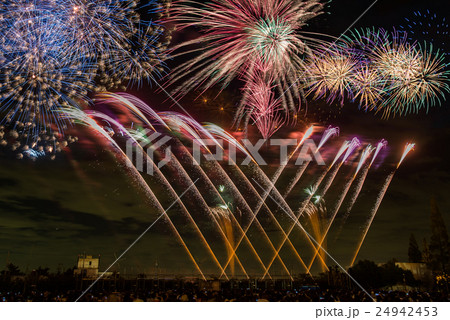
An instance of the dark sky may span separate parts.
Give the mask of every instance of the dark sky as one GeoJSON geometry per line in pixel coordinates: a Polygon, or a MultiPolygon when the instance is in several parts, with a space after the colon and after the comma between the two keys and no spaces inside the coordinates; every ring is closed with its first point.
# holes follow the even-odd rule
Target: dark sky
{"type": "MultiPolygon", "coordinates": [[[[126,169],[102,143],[83,129],[78,132],[81,141],[54,161],[17,161],[0,152],[0,270],[7,261],[17,264],[24,270],[42,266],[67,268],[75,265],[78,253],[102,255],[102,267],[106,268],[157,216],[156,210],[146,199],[145,193],[127,173],[126,169]]],[[[392,170],[407,141],[415,141],[417,146],[397,172],[358,257],[383,262],[393,258],[406,261],[409,235],[414,233],[419,242],[430,233],[430,198],[434,195],[448,227],[450,225],[449,166],[450,111],[448,101],[440,107],[432,108],[428,114],[424,112],[402,118],[383,120],[377,115],[360,111],[353,104],[345,104],[343,112],[337,112],[329,105],[331,116],[322,125],[338,125],[341,129],[341,137],[330,145],[336,149],[342,139],[357,136],[364,142],[376,143],[381,138],[387,139],[389,144],[384,161],[379,167],[371,170],[359,200],[338,240],[329,243],[330,252],[343,266],[347,264],[355,244],[355,240],[385,178],[392,170]]],[[[116,266],[124,273],[153,272],[156,260],[161,270],[174,273],[195,271],[188,258],[166,223],[160,221],[116,266]]],[[[417,10],[441,12],[444,2],[404,1],[380,0],[354,27],[380,26],[387,28],[398,27],[417,10]]],[[[308,28],[339,36],[373,1],[335,0],[327,8],[328,14],[320,17],[308,28]]],[[[214,265],[186,219],[180,216],[179,209],[175,208],[170,214],[192,251],[207,271],[214,272],[214,265]]],[[[185,200],[206,236],[223,261],[224,251],[221,241],[208,221],[196,209],[195,198],[188,192],[185,200]]],[[[197,103],[184,98],[183,103],[198,120],[216,122],[228,129],[231,124],[231,115],[217,117],[217,112],[200,112],[197,103]]],[[[139,91],[138,95],[151,102],[156,109],[168,109],[171,105],[149,87],[139,91]]],[[[343,167],[329,195],[330,204],[336,198],[349,175],[348,167],[343,167]]],[[[155,180],[146,177],[165,208],[170,204],[167,194],[155,180]]],[[[240,257],[250,270],[259,270],[247,246],[242,248],[240,257]]],[[[269,259],[264,243],[255,229],[252,236],[263,259],[269,259]]],[[[288,251],[282,251],[290,268],[300,271],[298,264],[288,251]]],[[[218,104],[234,98],[235,92],[231,91],[222,94],[214,103],[218,104]]],[[[168,168],[165,172],[173,182],[177,182],[177,175],[168,168]]],[[[277,137],[303,129],[299,126],[279,133],[277,137]]],[[[290,168],[279,184],[286,183],[294,168],[290,168]]],[[[280,236],[269,226],[269,235],[275,239],[280,236]]],[[[311,102],[309,109],[319,108],[320,102],[311,102]]],[[[302,242],[300,234],[294,233],[294,239],[302,242]]],[[[180,193],[184,190],[181,184],[176,191],[180,193]]],[[[269,223],[265,215],[262,223],[269,223]]],[[[281,218],[282,225],[289,220],[281,218]]]]}

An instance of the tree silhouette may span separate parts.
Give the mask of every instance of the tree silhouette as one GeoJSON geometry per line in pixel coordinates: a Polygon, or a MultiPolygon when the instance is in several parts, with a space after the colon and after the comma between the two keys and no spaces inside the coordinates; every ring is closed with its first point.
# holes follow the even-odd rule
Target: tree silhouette
{"type": "Polygon", "coordinates": [[[384,264],[381,268],[382,272],[382,280],[383,286],[392,286],[401,283],[407,285],[415,285],[416,282],[412,273],[410,270],[405,270],[401,268],[396,265],[396,261],[393,259],[384,264]]]}
{"type": "Polygon", "coordinates": [[[350,275],[356,279],[363,287],[372,288],[379,288],[383,286],[382,281],[382,269],[376,264],[372,261],[366,260],[362,260],[357,263],[352,267],[348,270],[350,275]]]}
{"type": "Polygon", "coordinates": [[[359,261],[351,268],[349,270],[350,275],[356,279],[363,287],[376,289],[388,286],[392,286],[398,284],[411,285],[413,286],[417,284],[411,271],[402,269],[396,265],[396,260],[393,259],[379,267],[375,262],[367,260],[359,261]]]}
{"type": "Polygon", "coordinates": [[[17,276],[25,274],[21,272],[19,267],[11,263],[10,262],[7,266],[7,273],[11,276],[17,276]]]}
{"type": "Polygon", "coordinates": [[[409,245],[408,252],[409,262],[413,263],[417,263],[422,262],[422,254],[420,250],[414,234],[411,234],[409,241],[409,245]]]}
{"type": "Polygon", "coordinates": [[[422,256],[423,262],[427,264],[428,265],[430,265],[431,261],[431,255],[428,243],[425,237],[423,240],[423,247],[422,256]]]}
{"type": "Polygon", "coordinates": [[[48,277],[49,275],[49,268],[47,268],[49,267],[43,268],[40,266],[35,270],[34,271],[38,277],[39,276],[48,277]]]}
{"type": "Polygon", "coordinates": [[[430,262],[430,266],[433,271],[446,273],[448,271],[448,267],[450,256],[450,251],[448,235],[444,220],[438,208],[435,197],[431,198],[431,236],[429,248],[431,261],[430,262]]]}

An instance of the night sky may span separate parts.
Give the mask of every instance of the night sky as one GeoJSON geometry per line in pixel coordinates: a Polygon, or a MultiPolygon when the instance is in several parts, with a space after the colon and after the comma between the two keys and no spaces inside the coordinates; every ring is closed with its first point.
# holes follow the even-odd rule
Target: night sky
{"type": "MultiPolygon", "coordinates": [[[[8,261],[20,266],[23,271],[41,266],[66,269],[75,265],[78,254],[101,255],[101,267],[106,268],[158,215],[139,186],[129,176],[126,169],[100,139],[90,134],[88,130],[76,127],[80,142],[73,145],[53,161],[41,159],[34,161],[13,159],[4,149],[0,149],[0,270],[8,261]]],[[[416,142],[416,150],[411,153],[397,172],[376,217],[358,258],[384,262],[395,257],[398,261],[407,261],[408,238],[412,232],[421,246],[423,238],[430,236],[430,198],[435,197],[448,228],[450,224],[449,173],[450,106],[448,101],[426,113],[385,120],[378,115],[363,112],[351,103],[345,103],[343,110],[337,105],[328,106],[319,101],[309,101],[307,120],[323,126],[334,125],[341,127],[341,136],[330,143],[330,148],[336,152],[340,141],[357,136],[365,143],[375,144],[384,137],[389,143],[382,163],[370,171],[362,193],[338,239],[329,243],[330,252],[343,266],[347,265],[355,246],[355,240],[385,178],[394,168],[407,142],[416,142]]],[[[123,273],[154,272],[156,263],[160,271],[171,273],[189,273],[195,270],[166,223],[160,221],[115,267],[123,273]]],[[[354,27],[399,28],[416,10],[443,13],[444,3],[431,5],[424,1],[380,0],[354,27]]],[[[311,22],[308,29],[339,36],[373,1],[335,0],[328,5],[326,14],[311,22]]],[[[186,96],[180,103],[198,120],[214,122],[231,131],[233,101],[237,100],[238,91],[231,87],[205,106],[193,96],[186,96]],[[225,106],[221,114],[219,106],[225,106]]],[[[175,208],[170,214],[191,249],[207,272],[217,272],[192,229],[175,208]]],[[[188,193],[184,199],[213,247],[224,260],[224,250],[220,238],[214,233],[214,229],[196,208],[192,195],[188,193]]],[[[144,88],[133,92],[159,110],[181,111],[153,88],[144,88]]],[[[350,166],[343,167],[326,200],[333,203],[350,174],[350,166]]],[[[170,204],[167,194],[151,177],[146,177],[165,208],[170,204]]],[[[255,260],[244,245],[239,257],[249,266],[249,270],[258,270],[255,260]]],[[[284,138],[306,129],[303,122],[296,127],[280,130],[275,138],[284,138]]],[[[270,255],[256,231],[251,234],[263,259],[268,259],[270,255]]],[[[301,268],[287,250],[282,252],[290,269],[300,272],[301,268]]],[[[284,186],[296,168],[289,167],[279,184],[284,186]]],[[[312,168],[305,187],[317,176],[318,168],[312,168]]],[[[169,180],[177,182],[176,174],[166,167],[169,180]]],[[[275,229],[268,224],[269,236],[279,239],[275,229]]],[[[303,250],[300,233],[294,233],[293,238],[303,250]]],[[[288,221],[278,209],[281,223],[287,225],[288,221]]],[[[174,34],[174,41],[184,38],[187,34],[174,34]]],[[[271,175],[274,170],[274,165],[264,169],[271,175]]],[[[175,191],[183,193],[183,184],[175,191]]],[[[299,195],[303,192],[299,186],[295,191],[299,195]]],[[[289,200],[295,204],[295,194],[289,200]]],[[[330,239],[336,239],[336,233],[332,233],[330,239]]],[[[263,214],[263,223],[269,222],[263,214]]]]}

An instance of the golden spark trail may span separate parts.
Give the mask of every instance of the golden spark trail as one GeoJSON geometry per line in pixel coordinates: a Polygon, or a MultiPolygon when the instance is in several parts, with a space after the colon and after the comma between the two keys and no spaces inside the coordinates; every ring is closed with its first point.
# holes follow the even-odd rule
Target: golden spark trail
{"type": "MultiPolygon", "coordinates": [[[[227,186],[232,190],[235,197],[239,199],[239,200],[253,216],[252,221],[255,219],[255,215],[242,195],[232,180],[221,166],[217,161],[213,161],[212,163],[219,172],[221,176],[226,182],[227,186]]],[[[232,254],[225,265],[224,268],[225,271],[236,253],[237,249],[244,238],[245,238],[260,264],[261,264],[265,273],[267,269],[256,250],[248,238],[246,234],[248,230],[244,231],[239,223],[236,221],[238,227],[242,233],[242,236],[233,250],[232,254]]],[[[273,249],[275,252],[275,248],[272,243],[266,232],[258,220],[257,220],[257,225],[262,232],[265,238],[273,249]]],[[[233,160],[233,165],[247,184],[251,185],[247,178],[233,160]]],[[[278,256],[280,262],[287,273],[291,277],[290,273],[283,260],[278,256]]],[[[204,149],[209,153],[212,152],[207,148],[204,149]]],[[[222,277],[223,273],[219,276],[222,277]]],[[[232,215],[234,218],[235,219],[234,215],[232,215]]]]}
{"type": "Polygon", "coordinates": [[[130,169],[133,175],[144,189],[149,197],[159,210],[159,211],[163,213],[170,226],[173,231],[190,258],[203,279],[207,280],[198,264],[175,226],[167,213],[162,206],[158,199],[145,181],[134,166],[130,160],[123,151],[113,139],[109,136],[107,132],[102,129],[96,122],[96,121],[80,110],[76,109],[64,109],[64,113],[74,119],[91,128],[96,132],[97,132],[109,141],[114,147],[116,151],[122,159],[130,169]]]}
{"type": "MultiPolygon", "coordinates": [[[[190,213],[187,209],[183,202],[178,196],[175,190],[164,175],[160,170],[151,157],[145,151],[142,146],[128,130],[123,127],[120,123],[108,116],[101,113],[96,113],[92,115],[106,120],[116,125],[124,133],[132,140],[139,149],[139,155],[145,155],[147,162],[151,164],[153,168],[153,172],[156,172],[158,178],[167,189],[171,195],[177,202],[180,206],[185,215],[193,225],[196,232],[199,237],[213,260],[222,272],[224,273],[224,270],[213,251],[205,237],[190,213]]],[[[228,277],[225,273],[225,276],[228,280],[228,277]]]]}
{"type": "MultiPolygon", "coordinates": [[[[237,193],[242,200],[245,206],[252,214],[252,218],[250,222],[247,226],[242,237],[238,240],[234,251],[236,251],[240,245],[244,237],[245,237],[253,222],[256,221],[269,243],[274,252],[276,251],[275,247],[257,218],[259,211],[263,205],[268,211],[272,218],[285,236],[284,230],[281,226],[278,221],[273,214],[259,194],[246,176],[232,158],[230,160],[234,167],[242,178],[252,190],[259,200],[259,203],[257,204],[258,210],[251,210],[246,201],[242,196],[235,186],[237,193]]],[[[313,127],[310,127],[306,132],[301,141],[297,146],[290,156],[290,159],[296,151],[313,132],[313,127]]],[[[298,252],[293,245],[289,239],[289,243],[295,254],[300,263],[304,266],[306,271],[306,266],[303,260],[298,252]]],[[[276,256],[282,264],[286,272],[291,276],[281,257],[277,254],[276,256]]],[[[266,179],[270,181],[264,173],[254,161],[259,174],[262,176],[266,177],[266,179]]],[[[235,140],[233,137],[226,133],[225,140],[235,140]]],[[[264,275],[268,274],[268,269],[264,266],[264,275]]],[[[225,266],[225,270],[231,261],[231,257],[225,266]]],[[[222,170],[223,170],[219,164],[215,164],[222,170]]],[[[270,187],[274,188],[273,183],[270,187]]],[[[215,127],[208,126],[213,129],[215,127]]],[[[224,173],[228,179],[230,178],[224,173]]],[[[225,133],[220,133],[223,135],[225,133]]]]}
{"type": "MultiPolygon", "coordinates": [[[[238,226],[243,233],[233,250],[233,255],[229,259],[224,267],[225,271],[231,261],[233,256],[236,252],[240,245],[243,239],[246,238],[253,249],[255,254],[257,253],[253,246],[248,238],[247,233],[250,227],[255,220],[257,225],[262,232],[265,238],[274,252],[276,251],[274,246],[267,233],[262,226],[257,218],[255,213],[250,207],[247,202],[231,179],[216,160],[214,163],[221,172],[223,177],[227,180],[229,184],[235,191],[235,193],[244,205],[248,212],[252,213],[252,219],[244,231],[238,222],[238,226]]],[[[242,171],[234,161],[232,161],[233,166],[237,171],[241,177],[254,191],[258,196],[260,198],[253,186],[245,175],[242,171]]],[[[289,271],[281,257],[278,254],[277,257],[288,275],[292,278],[292,277],[289,271]]],[[[264,272],[268,271],[266,267],[259,256],[258,254],[257,256],[264,269],[264,272]]],[[[300,258],[301,262],[306,266],[301,258],[297,251],[297,257],[300,258]]],[[[273,214],[271,215],[275,220],[278,225],[279,225],[273,214]]],[[[210,152],[209,150],[206,151],[210,152]]]]}
{"type": "MultiPolygon", "coordinates": [[[[215,195],[219,197],[223,205],[227,205],[221,194],[219,193],[214,185],[208,176],[204,171],[199,165],[192,166],[197,169],[197,172],[199,172],[209,186],[210,190],[214,190],[215,195]]],[[[249,277],[244,267],[240,261],[235,251],[231,252],[231,257],[235,256],[236,259],[242,270],[247,278],[248,279],[249,277]]],[[[241,227],[239,223],[233,213],[229,210],[228,205],[226,210],[229,211],[229,215],[236,224],[242,233],[243,231],[241,227]]],[[[184,153],[188,156],[191,161],[194,161],[194,159],[190,153],[184,145],[177,140],[179,142],[179,146],[183,149],[184,153]]],[[[233,246],[228,239],[228,238],[221,227],[221,232],[224,237],[225,235],[227,246],[233,251],[233,246]]],[[[248,242],[255,254],[257,254],[256,251],[248,238],[246,237],[247,242],[248,242]]],[[[214,214],[213,216],[217,223],[218,222],[214,214]]],[[[223,270],[226,270],[227,266],[224,266],[223,270]]]]}
{"type": "Polygon", "coordinates": [[[262,205],[266,200],[272,189],[275,189],[275,185],[287,165],[291,159],[297,151],[303,144],[305,140],[309,138],[312,134],[315,126],[311,126],[305,133],[299,144],[296,147],[291,153],[286,161],[287,162],[280,165],[280,166],[275,173],[271,180],[271,185],[262,198],[262,202],[260,201],[257,206],[257,208],[254,214],[258,214],[259,211],[262,206],[262,205]]]}
{"type": "MultiPolygon", "coordinates": [[[[253,217],[246,229],[244,233],[247,233],[254,220],[258,221],[256,217],[260,210],[263,204],[266,208],[265,201],[272,190],[274,191],[288,211],[292,215],[291,218],[295,221],[295,216],[291,209],[284,200],[279,191],[275,188],[274,184],[281,174],[285,166],[278,169],[273,178],[272,181],[267,177],[256,163],[256,168],[258,172],[261,177],[265,177],[269,181],[270,189],[264,193],[263,199],[256,191],[252,185],[252,187],[258,196],[260,200],[257,205],[257,208],[253,212],[253,217]]],[[[295,248],[282,227],[281,227],[271,211],[269,210],[270,213],[274,218],[277,224],[283,232],[284,240],[284,244],[287,240],[291,247],[291,248],[295,250],[297,257],[306,270],[306,266],[303,260],[295,248]]],[[[289,157],[290,160],[297,150],[312,133],[314,127],[310,127],[305,134],[301,141],[294,150],[289,157]]],[[[306,238],[311,246],[315,249],[315,247],[313,243],[306,233],[306,238]]],[[[247,177],[242,173],[240,169],[236,166],[237,170],[241,172],[244,179],[249,182],[247,177]]],[[[275,247],[272,248],[276,251],[275,258],[279,257],[279,250],[275,250],[275,247]]],[[[236,251],[239,246],[242,240],[242,238],[237,242],[236,251]]],[[[264,274],[263,279],[268,273],[268,268],[264,274]]],[[[305,230],[301,227],[300,227],[303,233],[305,230]]],[[[270,267],[272,265],[274,261],[271,261],[270,267]]],[[[298,223],[294,225],[300,225],[298,223]]]]}
{"type": "MultiPolygon", "coordinates": [[[[289,195],[292,190],[301,178],[308,166],[311,161],[308,161],[307,163],[298,169],[294,177],[290,182],[283,196],[284,200],[289,195]]],[[[334,127],[334,128],[330,126],[324,133],[315,152],[319,152],[322,147],[331,137],[336,136],[339,134],[339,129],[338,127],[334,127]]]]}
{"type": "Polygon", "coordinates": [[[384,196],[391,182],[396,171],[394,171],[388,176],[382,189],[380,193],[377,198],[375,205],[371,211],[370,214],[369,220],[364,229],[361,239],[358,244],[352,259],[350,263],[350,267],[352,267],[355,261],[364,241],[366,236],[367,236],[368,232],[377,212],[379,207],[380,206],[384,196]]]}
{"type": "MultiPolygon", "coordinates": [[[[359,140],[355,138],[350,142],[346,140],[338,152],[333,162],[322,175],[316,183],[313,190],[317,190],[329,171],[334,165],[340,157],[345,151],[345,155],[339,165],[336,169],[332,176],[332,181],[339,170],[341,166],[359,144],[359,140]]],[[[313,191],[304,202],[304,205],[300,209],[297,214],[294,222],[290,227],[277,250],[277,253],[279,253],[290,234],[296,225],[300,224],[299,220],[305,209],[308,204],[314,195],[313,191]]],[[[314,250],[318,248],[313,244],[311,239],[307,236],[314,250]]],[[[276,256],[274,256],[269,264],[268,269],[272,265],[274,261],[276,256]]],[[[321,259],[322,264],[327,268],[325,261],[321,259]]],[[[326,190],[322,196],[325,194],[326,190]]],[[[319,254],[319,259],[321,257],[319,254]]]]}
{"type": "Polygon", "coordinates": [[[308,266],[308,270],[310,270],[315,260],[317,255],[322,247],[323,243],[327,237],[328,233],[332,226],[341,206],[357,175],[359,171],[371,153],[375,149],[370,145],[368,145],[362,154],[355,173],[350,181],[348,182],[343,191],[332,214],[329,222],[321,240],[320,240],[316,250],[310,263],[308,266]]]}
{"type": "MultiPolygon", "coordinates": [[[[299,220],[305,208],[312,198],[314,194],[312,192],[304,202],[304,204],[301,209],[296,216],[293,224],[291,225],[277,250],[277,254],[280,251],[284,244],[287,240],[290,234],[293,230],[295,226],[299,224],[299,220]]],[[[328,172],[331,167],[329,167],[319,179],[316,183],[316,187],[318,187],[328,172]]],[[[275,259],[274,256],[269,264],[269,268],[273,263],[275,259]]],[[[326,265],[324,260],[321,261],[328,271],[328,269],[326,265]]],[[[315,250],[316,248],[314,244],[312,244],[313,249],[315,250]]],[[[308,234],[307,237],[309,239],[308,234]]],[[[312,243],[311,239],[310,242],[312,243]]],[[[264,275],[263,278],[264,280],[264,275]]]]}
{"type": "Polygon", "coordinates": [[[415,147],[415,143],[407,143],[405,147],[401,158],[397,165],[396,169],[388,176],[384,185],[382,189],[372,210],[371,209],[369,220],[365,227],[361,240],[358,244],[353,257],[351,261],[350,266],[354,264],[358,254],[366,237],[374,219],[383,199],[392,180],[397,170],[400,166],[403,161],[410,151],[412,151],[415,147]]]}
{"type": "Polygon", "coordinates": [[[335,239],[339,239],[338,238],[342,230],[343,226],[348,218],[353,207],[357,200],[362,189],[369,171],[377,157],[382,148],[386,147],[387,145],[387,141],[383,139],[377,144],[377,146],[371,161],[369,165],[365,166],[365,167],[362,172],[363,172],[361,176],[358,181],[354,194],[351,196],[349,204],[343,217],[343,221],[338,231],[335,239]]]}

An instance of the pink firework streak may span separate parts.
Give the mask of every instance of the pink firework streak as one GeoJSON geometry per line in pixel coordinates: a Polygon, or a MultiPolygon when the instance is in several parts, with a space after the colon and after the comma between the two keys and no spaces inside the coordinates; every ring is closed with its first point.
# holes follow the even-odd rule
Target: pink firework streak
{"type": "Polygon", "coordinates": [[[281,104],[281,100],[275,98],[275,94],[272,90],[274,86],[271,79],[266,80],[262,77],[258,77],[248,80],[244,90],[244,94],[247,98],[245,101],[247,112],[261,134],[264,139],[268,139],[284,124],[285,120],[281,112],[282,111],[281,104]]]}
{"type": "Polygon", "coordinates": [[[397,170],[407,155],[414,149],[415,145],[414,143],[407,143],[401,158],[397,165],[396,169],[387,177],[385,182],[377,198],[377,200],[373,208],[370,213],[369,219],[366,225],[361,239],[357,246],[353,257],[349,266],[353,266],[354,263],[365,239],[372,224],[374,219],[383,199],[390,184],[397,170]]]}
{"type": "Polygon", "coordinates": [[[155,120],[158,124],[162,125],[168,129],[170,129],[167,125],[161,118],[158,113],[149,106],[144,102],[138,98],[132,95],[125,93],[116,93],[104,92],[96,95],[95,100],[96,104],[105,104],[109,106],[109,107],[114,106],[120,109],[122,108],[127,109],[134,113],[136,115],[153,130],[156,130],[152,124],[148,119],[155,120]]]}

